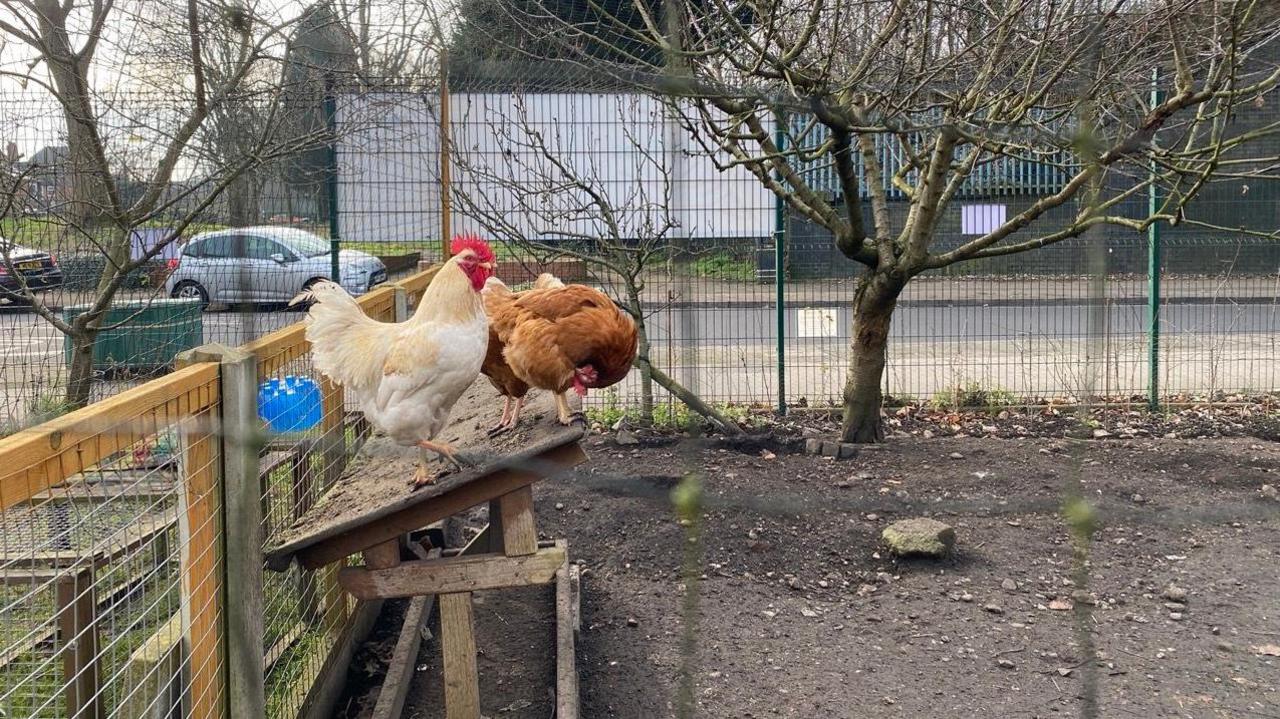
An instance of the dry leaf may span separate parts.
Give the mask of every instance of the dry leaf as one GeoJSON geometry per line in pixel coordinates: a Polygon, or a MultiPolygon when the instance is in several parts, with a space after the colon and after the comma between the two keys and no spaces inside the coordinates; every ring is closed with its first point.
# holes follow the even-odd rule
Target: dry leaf
{"type": "Polygon", "coordinates": [[[1259,655],[1276,657],[1280,657],[1280,645],[1269,644],[1252,647],[1252,650],[1259,655]]]}
{"type": "Polygon", "coordinates": [[[1067,611],[1072,609],[1073,605],[1070,600],[1062,599],[1055,599],[1050,601],[1048,605],[1049,609],[1056,611],[1067,611]]]}

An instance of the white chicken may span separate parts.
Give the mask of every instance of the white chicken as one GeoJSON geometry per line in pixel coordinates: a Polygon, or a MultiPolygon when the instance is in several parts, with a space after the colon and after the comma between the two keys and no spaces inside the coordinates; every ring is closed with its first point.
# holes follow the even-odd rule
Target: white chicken
{"type": "Polygon", "coordinates": [[[463,464],[451,445],[431,441],[447,424],[452,408],[479,374],[488,346],[488,323],[480,293],[494,269],[494,253],[484,241],[471,235],[453,239],[451,259],[444,264],[428,286],[413,316],[403,323],[386,323],[369,318],[342,287],[330,281],[318,282],[291,302],[311,301],[306,330],[316,369],[354,395],[371,425],[404,446],[420,446],[424,459],[413,479],[416,487],[432,483],[445,472],[434,474],[427,471],[428,451],[439,454],[457,469],[463,464]]]}

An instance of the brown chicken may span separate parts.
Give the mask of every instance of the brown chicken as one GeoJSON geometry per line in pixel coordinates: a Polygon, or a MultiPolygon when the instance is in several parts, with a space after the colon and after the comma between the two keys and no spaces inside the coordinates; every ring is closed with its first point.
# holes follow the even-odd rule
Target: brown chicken
{"type": "Polygon", "coordinates": [[[568,425],[573,418],[565,393],[571,389],[581,397],[591,389],[606,388],[624,379],[638,351],[636,324],[602,292],[583,285],[565,285],[549,274],[542,274],[528,291],[513,293],[497,279],[489,279],[484,290],[485,307],[490,320],[489,346],[482,371],[505,398],[501,421],[490,432],[497,433],[515,428],[524,397],[530,387],[549,390],[555,394],[560,423],[568,425]]]}

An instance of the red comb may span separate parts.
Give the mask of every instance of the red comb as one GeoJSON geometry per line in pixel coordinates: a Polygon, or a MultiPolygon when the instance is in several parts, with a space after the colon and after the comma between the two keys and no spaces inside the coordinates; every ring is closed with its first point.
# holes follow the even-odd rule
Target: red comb
{"type": "Polygon", "coordinates": [[[477,235],[468,235],[455,236],[451,244],[450,251],[452,255],[456,255],[465,250],[469,249],[473,251],[481,262],[492,262],[495,257],[493,252],[489,245],[477,235]]]}

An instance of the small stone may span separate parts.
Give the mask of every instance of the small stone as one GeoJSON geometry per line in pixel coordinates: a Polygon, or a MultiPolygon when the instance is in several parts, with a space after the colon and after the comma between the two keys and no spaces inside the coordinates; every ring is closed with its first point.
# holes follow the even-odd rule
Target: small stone
{"type": "Polygon", "coordinates": [[[840,455],[840,443],[832,441],[824,441],[822,444],[821,455],[825,457],[836,458],[840,455]]]}
{"type": "Polygon", "coordinates": [[[855,457],[858,455],[859,449],[857,445],[850,443],[841,443],[839,446],[839,450],[838,459],[850,459],[855,457]]]}
{"type": "Polygon", "coordinates": [[[997,663],[999,667],[1006,669],[1012,669],[1016,668],[1016,664],[1012,660],[1005,658],[1000,658],[997,663]]]}
{"type": "Polygon", "coordinates": [[[1164,605],[1165,608],[1170,611],[1182,612],[1186,610],[1186,606],[1184,603],[1176,602],[1165,602],[1164,605]]]}
{"type": "Polygon", "coordinates": [[[628,617],[626,620],[626,625],[629,627],[638,627],[639,623],[637,619],[633,617],[628,617]]]}
{"type": "Polygon", "coordinates": [[[776,454],[768,450],[762,450],[760,454],[761,459],[770,460],[776,459],[776,454]]]}
{"type": "Polygon", "coordinates": [[[767,619],[773,619],[777,616],[777,612],[769,610],[763,610],[760,615],[767,619]]]}
{"type": "Polygon", "coordinates": [[[959,460],[964,459],[964,455],[959,452],[952,452],[947,456],[951,459],[955,460],[959,460]]]}
{"type": "Polygon", "coordinates": [[[812,609],[808,608],[801,608],[801,616],[808,618],[814,618],[819,616],[818,612],[812,609]]]}
{"type": "Polygon", "coordinates": [[[1001,582],[1001,586],[1003,590],[1010,591],[1016,591],[1018,587],[1016,581],[1006,578],[1001,582]]]}
{"type": "Polygon", "coordinates": [[[898,556],[917,556],[942,557],[951,553],[956,541],[954,528],[937,520],[925,518],[917,518],[894,522],[883,530],[882,538],[888,547],[898,556]]]}
{"type": "Polygon", "coordinates": [[[869,513],[864,517],[869,521],[876,521],[879,519],[878,514],[874,513],[869,513]]]}
{"type": "Polygon", "coordinates": [[[1146,498],[1140,493],[1136,493],[1131,496],[1131,501],[1136,504],[1142,504],[1146,502],[1146,498]]]}
{"type": "Polygon", "coordinates": [[[1186,603],[1188,596],[1188,591],[1175,585],[1170,585],[1163,590],[1162,596],[1166,599],[1172,602],[1186,603]]]}
{"type": "Polygon", "coordinates": [[[811,437],[805,440],[805,453],[812,455],[819,455],[822,453],[823,441],[819,438],[811,437]]]}
{"type": "Polygon", "coordinates": [[[620,446],[631,446],[639,444],[639,438],[633,433],[627,430],[619,430],[615,437],[615,443],[620,446]]]}
{"type": "Polygon", "coordinates": [[[1057,598],[1048,603],[1048,609],[1055,611],[1068,611],[1072,609],[1073,605],[1071,601],[1066,599],[1057,598]]]}
{"type": "Polygon", "coordinates": [[[983,606],[984,610],[990,613],[998,615],[1002,615],[1004,613],[1004,609],[1000,606],[995,604],[987,604],[983,606]]]}
{"type": "Polygon", "coordinates": [[[1072,673],[1074,671],[1070,668],[1059,668],[1055,670],[1060,677],[1069,677],[1072,673]]]}
{"type": "Polygon", "coordinates": [[[971,594],[967,593],[962,593],[959,598],[963,602],[970,603],[974,601],[975,597],[971,594]]]}
{"type": "Polygon", "coordinates": [[[565,507],[564,503],[560,502],[556,502],[554,506],[556,510],[558,510],[562,511],[565,507]]]}
{"type": "Polygon", "coordinates": [[[1183,613],[1179,612],[1170,612],[1169,619],[1175,621],[1179,621],[1183,619],[1183,613]]]}
{"type": "Polygon", "coordinates": [[[827,588],[830,586],[828,581],[824,580],[819,580],[817,583],[820,588],[827,588]]]}
{"type": "Polygon", "coordinates": [[[1093,430],[1092,436],[1096,439],[1102,439],[1114,436],[1112,433],[1104,429],[1100,428],[1093,430]]]}
{"type": "Polygon", "coordinates": [[[1270,500],[1280,502],[1280,491],[1274,485],[1266,484],[1260,488],[1260,492],[1263,497],[1270,500]]]}

